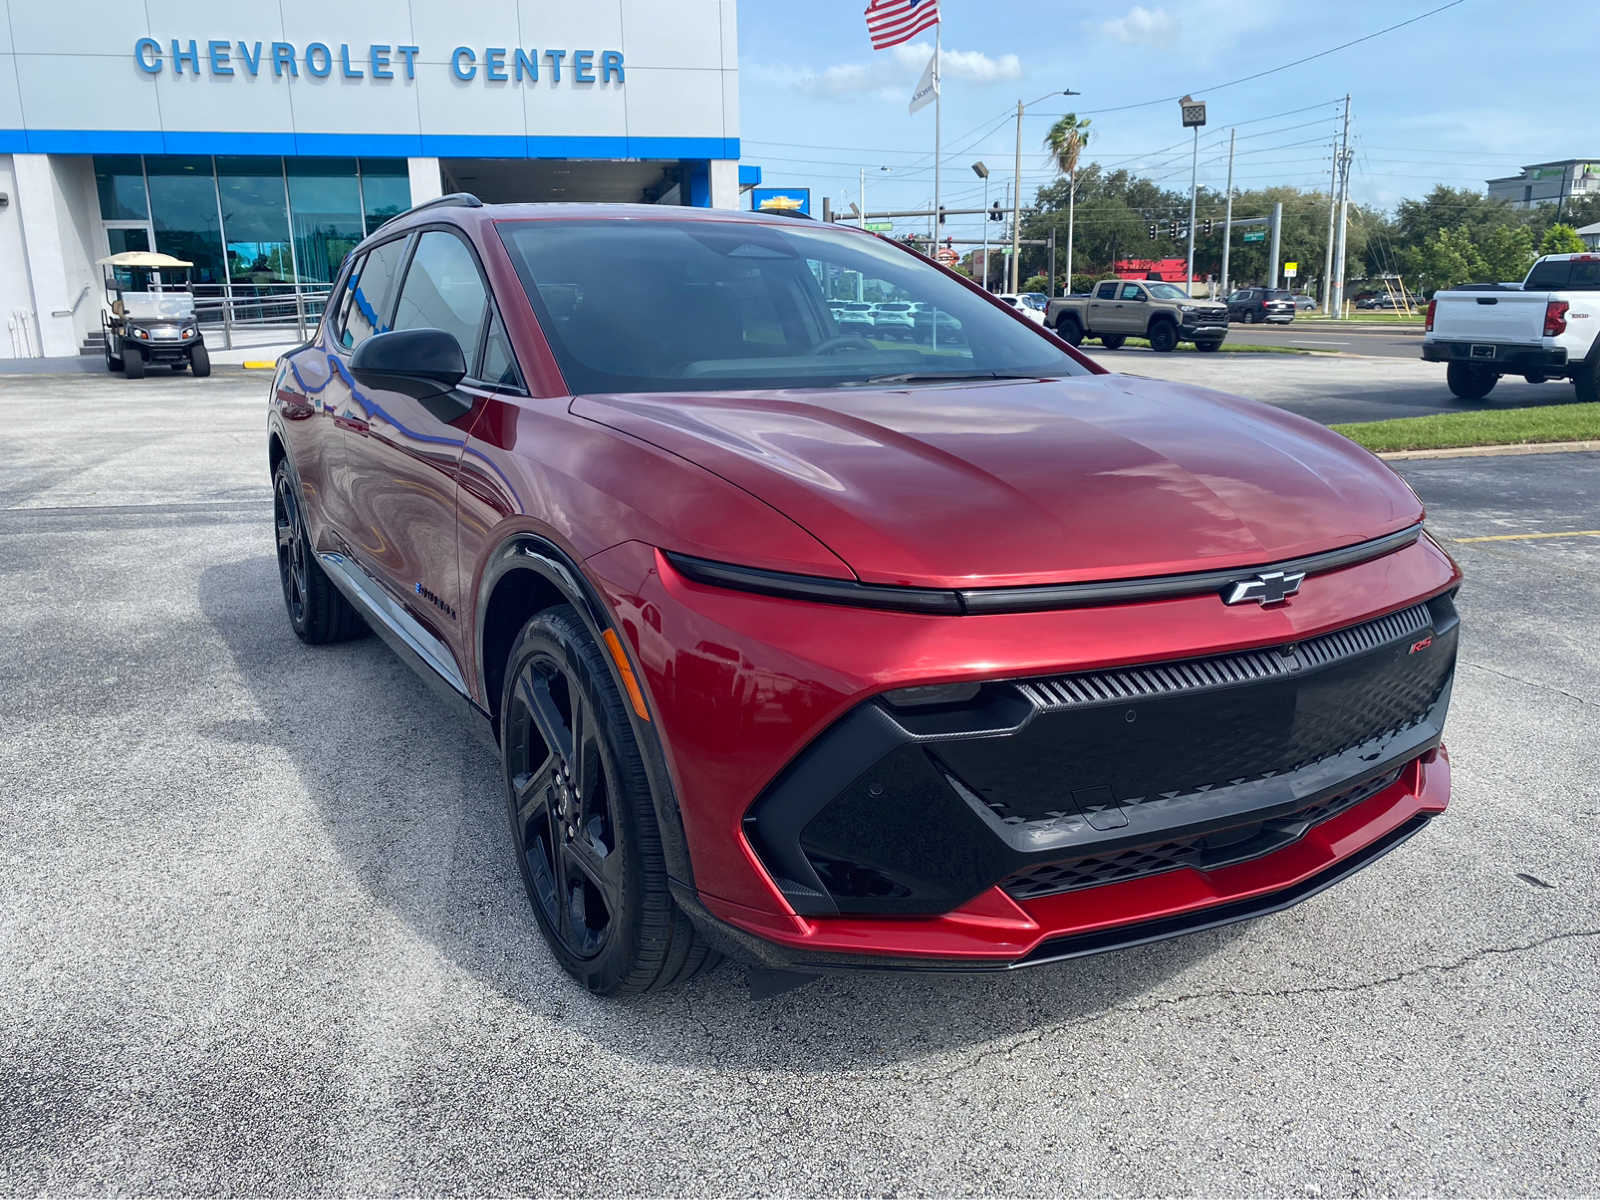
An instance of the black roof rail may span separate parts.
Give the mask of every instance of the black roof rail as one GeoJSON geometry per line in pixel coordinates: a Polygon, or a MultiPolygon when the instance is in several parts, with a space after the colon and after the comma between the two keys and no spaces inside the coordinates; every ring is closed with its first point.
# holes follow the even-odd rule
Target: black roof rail
{"type": "Polygon", "coordinates": [[[484,203],[474,194],[467,192],[454,192],[415,205],[382,223],[380,228],[415,213],[434,208],[453,207],[480,208],[484,203]]]}

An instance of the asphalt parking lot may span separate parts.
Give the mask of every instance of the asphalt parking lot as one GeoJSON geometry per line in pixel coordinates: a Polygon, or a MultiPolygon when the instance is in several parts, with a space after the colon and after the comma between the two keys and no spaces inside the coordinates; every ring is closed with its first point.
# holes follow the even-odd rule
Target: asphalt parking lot
{"type": "MultiPolygon", "coordinates": [[[[1183,940],[1001,977],[841,975],[757,1003],[728,964],[677,991],[623,1003],[595,1000],[568,983],[540,944],[509,850],[495,763],[376,638],[323,650],[300,646],[285,623],[272,554],[262,375],[211,378],[0,378],[0,574],[8,604],[0,671],[0,1192],[334,1192],[1499,1194],[1590,1193],[1600,1168],[1595,1112],[1600,1038],[1600,766],[1597,762],[1600,453],[1430,461],[1401,466],[1465,570],[1461,659],[1448,731],[1456,788],[1449,812],[1375,866],[1284,914],[1183,940]]],[[[1293,408],[1337,377],[1357,404],[1358,375],[1329,375],[1323,359],[1217,360],[1203,381],[1248,392],[1267,375],[1293,408]]],[[[1174,377],[1198,355],[1159,357],[1174,377]]]]}

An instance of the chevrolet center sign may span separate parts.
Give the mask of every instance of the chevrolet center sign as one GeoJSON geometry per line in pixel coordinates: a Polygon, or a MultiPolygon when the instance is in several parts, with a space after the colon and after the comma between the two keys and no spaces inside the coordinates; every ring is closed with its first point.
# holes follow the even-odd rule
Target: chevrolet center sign
{"type": "MultiPolygon", "coordinates": [[[[335,74],[345,80],[415,80],[420,45],[377,43],[353,47],[348,43],[307,42],[302,48],[291,42],[172,38],[166,42],[147,36],[135,40],[132,53],[139,70],[153,77],[169,70],[173,76],[205,74],[217,78],[269,76],[279,78],[326,78],[335,74]]],[[[456,46],[449,53],[449,71],[460,81],[539,82],[542,68],[550,82],[562,82],[564,65],[571,81],[579,83],[624,82],[624,57],[621,51],[456,46]]]]}

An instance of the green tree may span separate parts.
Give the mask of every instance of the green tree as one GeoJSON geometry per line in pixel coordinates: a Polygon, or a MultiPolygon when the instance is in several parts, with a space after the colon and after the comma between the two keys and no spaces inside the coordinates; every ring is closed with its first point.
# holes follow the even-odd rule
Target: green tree
{"type": "Polygon", "coordinates": [[[1025,293],[1032,292],[1050,293],[1050,282],[1043,273],[1028,277],[1023,283],[1020,290],[1025,293]]]}
{"type": "Polygon", "coordinates": [[[1491,272],[1480,251],[1473,232],[1466,224],[1438,230],[1423,245],[1417,255],[1417,286],[1435,290],[1452,287],[1461,283],[1483,280],[1491,272]]]}
{"type": "Polygon", "coordinates": [[[1523,279],[1536,258],[1532,231],[1526,226],[1499,225],[1488,229],[1479,240],[1479,250],[1486,269],[1487,282],[1507,282],[1523,279]]]}
{"type": "Polygon", "coordinates": [[[1562,222],[1552,225],[1545,233],[1539,244],[1540,255],[1555,254],[1583,253],[1586,247],[1575,228],[1562,222]]]}

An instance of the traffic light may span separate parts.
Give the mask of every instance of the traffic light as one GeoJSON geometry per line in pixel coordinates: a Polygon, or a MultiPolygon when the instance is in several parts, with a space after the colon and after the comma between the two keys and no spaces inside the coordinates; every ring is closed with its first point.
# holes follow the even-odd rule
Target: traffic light
{"type": "Polygon", "coordinates": [[[1179,225],[1178,221],[1174,219],[1169,222],[1169,236],[1174,240],[1179,237],[1179,225]]]}
{"type": "Polygon", "coordinates": [[[953,248],[953,238],[947,236],[945,243],[946,248],[953,248]]]}
{"type": "Polygon", "coordinates": [[[945,224],[946,220],[946,210],[944,206],[940,206],[938,210],[938,224],[941,226],[945,224]]]}
{"type": "Polygon", "coordinates": [[[1148,235],[1150,240],[1156,240],[1158,236],[1158,227],[1156,223],[1150,223],[1148,226],[1148,235]]]}
{"type": "Polygon", "coordinates": [[[1001,208],[1000,201],[996,200],[993,204],[989,214],[989,220],[999,222],[1004,220],[1004,214],[1001,208]]]}
{"type": "Polygon", "coordinates": [[[1203,231],[1206,236],[1211,236],[1213,229],[1213,220],[1208,218],[1203,222],[1203,231]]]}

